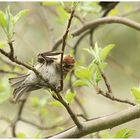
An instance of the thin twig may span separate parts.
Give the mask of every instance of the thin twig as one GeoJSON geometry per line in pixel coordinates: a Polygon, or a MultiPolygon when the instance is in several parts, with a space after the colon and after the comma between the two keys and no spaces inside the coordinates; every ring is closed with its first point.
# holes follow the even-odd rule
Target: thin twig
{"type": "Polygon", "coordinates": [[[113,101],[115,101],[127,104],[134,106],[137,105],[127,100],[125,100],[119,99],[107,93],[105,93],[101,90],[99,90],[98,93],[99,94],[113,101]]]}
{"type": "Polygon", "coordinates": [[[69,32],[73,17],[75,10],[76,7],[74,6],[72,9],[69,20],[68,21],[67,27],[65,32],[63,36],[62,47],[61,51],[62,49],[61,59],[61,66],[60,64],[61,68],[60,66],[61,70],[61,82],[60,80],[61,84],[60,91],[63,90],[63,55],[65,48],[66,44],[66,40],[69,32]]]}
{"type": "Polygon", "coordinates": [[[8,42],[10,49],[10,50],[9,54],[11,58],[14,58],[14,50],[13,45],[13,41],[9,42],[8,42]]]}
{"type": "Polygon", "coordinates": [[[56,96],[57,94],[58,101],[62,103],[63,107],[64,106],[71,117],[73,121],[79,129],[82,129],[83,127],[81,123],[80,123],[78,119],[74,113],[71,109],[69,105],[63,98],[59,93],[60,92],[55,92],[56,96]]]}
{"type": "Polygon", "coordinates": [[[105,73],[100,70],[101,75],[107,88],[109,94],[110,92],[112,95],[112,90],[107,78],[105,74],[103,74],[105,73]]]}
{"type": "Polygon", "coordinates": [[[140,106],[138,105],[137,105],[121,111],[108,116],[103,117],[98,119],[94,119],[90,121],[83,122],[83,124],[84,128],[82,130],[78,129],[74,126],[62,132],[51,137],[50,135],[50,138],[78,138],[88,135],[88,134],[98,132],[106,129],[110,129],[114,127],[118,126],[127,122],[129,122],[136,119],[140,118],[140,106]]]}
{"type": "Polygon", "coordinates": [[[93,34],[94,30],[95,29],[90,30],[90,45],[93,49],[94,47],[93,38],[93,34]]]}
{"type": "MultiPolygon", "coordinates": [[[[96,28],[100,26],[101,25],[106,24],[117,23],[122,24],[137,30],[140,31],[140,24],[132,20],[122,17],[103,17],[105,18],[101,18],[85,23],[85,25],[81,27],[80,28],[75,30],[69,33],[74,37],[75,37],[83,33],[84,32],[93,28],[96,28]]],[[[62,42],[63,38],[62,37],[58,39],[55,43],[52,48],[52,50],[56,50],[62,42]]]]}
{"type": "MultiPolygon", "coordinates": [[[[11,60],[13,62],[26,68],[33,71],[39,79],[45,81],[45,82],[48,88],[49,87],[52,91],[56,91],[55,87],[49,84],[48,81],[45,80],[40,72],[39,72],[33,67],[29,65],[18,60],[17,57],[13,57],[12,57],[10,53],[5,52],[4,50],[0,49],[0,53],[7,57],[7,59],[8,57],[10,61],[11,60]]],[[[12,55],[14,56],[14,54],[12,55]]]]}
{"type": "MultiPolygon", "coordinates": [[[[86,110],[83,106],[79,100],[77,96],[74,98],[74,99],[77,104],[81,110],[84,116],[87,117],[88,116],[86,110]]],[[[74,89],[72,85],[72,75],[74,75],[74,74],[73,70],[70,75],[69,84],[69,85],[71,92],[75,93],[74,92],[74,89]]]]}
{"type": "Polygon", "coordinates": [[[19,121],[23,111],[24,106],[26,102],[26,100],[23,100],[20,105],[19,107],[19,111],[18,109],[17,115],[13,123],[12,124],[12,133],[13,137],[16,137],[16,129],[17,121],[19,121]]]}
{"type": "Polygon", "coordinates": [[[0,69],[0,74],[12,74],[21,75],[21,73],[12,71],[4,70],[0,69]]]}

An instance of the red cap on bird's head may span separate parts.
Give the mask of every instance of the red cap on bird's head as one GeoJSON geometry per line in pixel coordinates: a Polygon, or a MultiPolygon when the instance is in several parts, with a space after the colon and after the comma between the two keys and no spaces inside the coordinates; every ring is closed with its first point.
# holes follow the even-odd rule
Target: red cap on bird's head
{"type": "Polygon", "coordinates": [[[63,62],[67,64],[68,65],[74,65],[75,61],[74,58],[69,55],[65,55],[63,59],[63,62]]]}

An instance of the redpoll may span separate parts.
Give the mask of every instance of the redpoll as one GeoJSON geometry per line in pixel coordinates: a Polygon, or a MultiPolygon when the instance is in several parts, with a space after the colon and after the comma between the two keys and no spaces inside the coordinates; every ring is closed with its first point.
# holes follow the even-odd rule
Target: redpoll
{"type": "MultiPolygon", "coordinates": [[[[37,71],[41,73],[43,78],[48,82],[46,83],[43,82],[45,81],[39,79],[33,71],[29,70],[27,74],[18,77],[12,78],[9,79],[10,82],[12,87],[14,88],[13,95],[13,101],[16,102],[26,98],[29,94],[29,92],[46,87],[47,87],[47,83],[48,83],[56,89],[60,87],[60,80],[61,68],[60,70],[61,62],[61,52],[46,52],[38,55],[37,63],[34,67],[37,71]]],[[[63,58],[63,62],[62,66],[63,70],[63,77],[65,78],[67,74],[73,67],[75,62],[73,58],[72,57],[68,55],[64,55],[63,58]]]]}

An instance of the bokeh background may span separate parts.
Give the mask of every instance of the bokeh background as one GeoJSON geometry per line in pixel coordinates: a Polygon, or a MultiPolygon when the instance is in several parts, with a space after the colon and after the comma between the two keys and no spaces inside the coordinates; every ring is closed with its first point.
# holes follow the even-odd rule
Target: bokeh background
{"type": "MultiPolygon", "coordinates": [[[[58,2],[54,3],[24,2],[0,2],[0,10],[4,11],[7,6],[10,5],[11,12],[15,15],[19,11],[23,9],[30,9],[30,13],[18,22],[15,28],[14,43],[15,55],[22,61],[32,64],[34,64],[38,53],[51,50],[54,43],[64,32],[69,14],[64,10],[69,7],[70,3],[58,2]]],[[[119,24],[107,24],[96,29],[93,36],[93,41],[98,43],[101,48],[109,44],[115,44],[115,47],[111,53],[107,60],[108,66],[105,71],[113,90],[113,95],[118,98],[130,100],[134,102],[134,99],[130,91],[131,87],[139,87],[140,75],[139,71],[140,67],[140,32],[126,26],[119,24]]],[[[43,90],[33,91],[28,100],[24,108],[22,115],[23,118],[41,126],[49,127],[55,125],[59,125],[53,129],[40,130],[36,127],[24,122],[20,121],[17,123],[16,132],[19,137],[42,137],[52,135],[65,129],[71,126],[73,123],[70,119],[66,111],[63,107],[57,107],[49,103],[54,100],[48,92],[43,90]],[[64,126],[60,125],[64,122],[64,126]]],[[[76,88],[78,98],[85,109],[89,117],[90,118],[107,115],[130,107],[127,105],[111,101],[99,95],[92,89],[85,87],[80,88],[76,88]]],[[[0,73],[0,137],[12,137],[10,123],[16,117],[19,105],[11,103],[9,100],[12,94],[12,90],[8,82],[8,77],[13,77],[16,75],[10,74],[6,74],[0,73]],[[3,121],[2,117],[7,118],[3,121]]],[[[133,20],[140,23],[140,2],[120,2],[107,16],[122,16],[133,20]]],[[[86,22],[100,18],[103,12],[98,4],[94,2],[82,2],[78,7],[76,13],[84,22],[86,22]]],[[[136,131],[132,137],[136,138],[140,137],[140,120],[138,119],[105,131],[101,132],[102,137],[113,137],[118,130],[122,128],[126,128],[135,129],[136,131]]],[[[91,57],[81,49],[89,47],[89,36],[86,36],[81,42],[78,47],[76,59],[78,61],[84,66],[88,65],[91,61],[91,57]]],[[[22,73],[26,73],[26,69],[22,70],[18,67],[12,68],[1,61],[11,62],[0,54],[0,69],[12,71],[17,71],[22,73]]],[[[66,53],[72,53],[73,47],[79,37],[71,38],[69,37],[66,49],[66,53]]],[[[76,17],[73,21],[71,31],[84,25],[76,17]]],[[[75,113],[79,114],[82,112],[74,101],[71,106],[75,113]]],[[[6,37],[1,27],[0,30],[0,41],[6,40],[6,37]]],[[[68,77],[65,81],[65,88],[67,88],[68,77]]],[[[97,135],[93,134],[89,136],[95,137],[97,135]]],[[[101,84],[103,88],[105,88],[102,83],[101,84]]],[[[60,49],[61,45],[57,48],[60,49]]]]}

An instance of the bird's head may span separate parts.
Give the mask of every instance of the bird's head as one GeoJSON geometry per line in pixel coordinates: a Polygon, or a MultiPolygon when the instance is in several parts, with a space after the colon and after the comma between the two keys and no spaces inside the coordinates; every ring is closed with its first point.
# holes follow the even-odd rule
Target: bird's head
{"type": "Polygon", "coordinates": [[[63,68],[64,72],[68,73],[74,66],[75,62],[74,58],[69,55],[64,55],[63,60],[63,68]]]}

